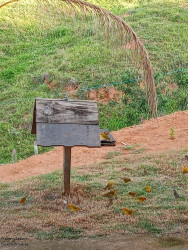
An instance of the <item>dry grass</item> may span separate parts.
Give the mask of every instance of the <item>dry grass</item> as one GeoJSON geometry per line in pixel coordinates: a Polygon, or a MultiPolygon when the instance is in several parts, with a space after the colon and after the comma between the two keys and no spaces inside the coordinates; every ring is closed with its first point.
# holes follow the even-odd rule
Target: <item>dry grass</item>
{"type": "Polygon", "coordinates": [[[124,233],[128,234],[137,233],[150,233],[159,234],[184,233],[188,232],[187,221],[188,223],[187,179],[187,175],[181,172],[182,166],[186,164],[184,157],[185,152],[174,152],[162,155],[138,155],[122,157],[118,156],[101,164],[93,166],[84,166],[73,170],[71,180],[72,180],[71,193],[70,197],[62,197],[62,179],[61,172],[57,171],[49,174],[31,178],[23,181],[10,184],[1,184],[0,209],[1,230],[0,233],[1,237],[23,237],[31,239],[48,239],[75,238],[83,236],[87,236],[92,237],[98,235],[105,235],[113,233],[124,233]],[[106,192],[102,188],[110,181],[114,181],[117,192],[117,196],[111,204],[108,199],[102,196],[106,192]],[[129,190],[137,193],[148,198],[141,204],[128,195],[129,190]],[[75,212],[68,209],[63,200],[80,207],[81,211],[75,212]],[[137,211],[131,216],[125,215],[122,210],[123,206],[137,211]],[[126,184],[119,178],[125,176],[131,178],[131,182],[126,184]],[[23,204],[19,203],[20,198],[28,194],[27,201],[23,204]],[[176,199],[173,194],[174,188],[178,192],[181,198],[176,199]],[[151,193],[146,193],[145,186],[151,186],[152,190],[151,193]]]}

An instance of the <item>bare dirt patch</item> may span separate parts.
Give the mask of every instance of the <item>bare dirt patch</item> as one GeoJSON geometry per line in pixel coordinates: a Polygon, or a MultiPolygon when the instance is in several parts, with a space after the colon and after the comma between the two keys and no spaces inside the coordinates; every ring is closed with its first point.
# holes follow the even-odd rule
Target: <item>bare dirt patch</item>
{"type": "MultiPolygon", "coordinates": [[[[112,134],[116,141],[116,147],[89,148],[85,147],[74,147],[72,150],[72,167],[75,168],[84,164],[86,168],[88,165],[98,163],[106,160],[106,157],[110,156],[110,152],[120,152],[124,156],[134,153],[124,149],[125,146],[120,142],[123,142],[128,145],[137,144],[137,153],[160,152],[171,150],[179,150],[188,147],[188,111],[180,111],[173,114],[146,121],[143,124],[122,129],[118,131],[112,132],[112,134]],[[170,130],[173,126],[175,129],[175,140],[170,140],[170,130]]],[[[20,161],[14,164],[0,165],[0,182],[9,182],[26,178],[28,177],[51,172],[58,169],[62,169],[63,159],[63,147],[58,147],[47,153],[36,156],[29,157],[28,159],[20,161]]]]}
{"type": "Polygon", "coordinates": [[[123,98],[124,94],[122,91],[120,91],[113,87],[109,88],[111,89],[107,88],[95,89],[89,91],[88,96],[89,100],[95,100],[102,103],[106,104],[110,101],[108,100],[119,101],[123,98]]]}
{"type": "MultiPolygon", "coordinates": [[[[108,87],[106,87],[98,89],[92,89],[87,91],[87,96],[89,100],[94,100],[100,103],[102,103],[106,104],[111,100],[115,101],[119,101],[123,98],[124,94],[124,92],[116,89],[116,88],[111,86],[110,88],[108,87]]],[[[70,86],[66,88],[66,92],[68,93],[70,99],[71,98],[78,98],[78,88],[75,89],[74,87],[70,86]]]]}
{"type": "MultiPolygon", "coordinates": [[[[116,249],[121,250],[127,249],[128,250],[148,250],[167,249],[171,249],[182,250],[188,248],[188,242],[183,239],[182,235],[177,237],[178,236],[166,238],[165,239],[142,235],[132,236],[126,236],[128,235],[120,236],[114,235],[106,238],[89,239],[69,240],[65,240],[49,242],[37,243],[27,246],[27,249],[59,249],[70,250],[68,249],[75,250],[80,249],[85,250],[89,249],[94,250],[96,249],[101,250],[105,249],[112,250],[116,249]],[[168,240],[175,244],[170,244],[164,245],[160,243],[168,242],[168,240]]],[[[22,249],[21,244],[16,247],[5,248],[7,249],[22,249]]]]}

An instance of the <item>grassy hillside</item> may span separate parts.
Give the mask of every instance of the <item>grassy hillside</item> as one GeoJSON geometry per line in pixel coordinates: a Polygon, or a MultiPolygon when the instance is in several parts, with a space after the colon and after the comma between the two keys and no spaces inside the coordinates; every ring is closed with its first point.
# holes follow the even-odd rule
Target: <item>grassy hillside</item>
{"type": "MultiPolygon", "coordinates": [[[[0,145],[0,163],[6,163],[11,161],[11,152],[15,148],[18,154],[18,159],[24,158],[33,154],[33,142],[36,138],[30,134],[34,97],[63,97],[70,94],[64,92],[67,86],[73,87],[78,85],[80,89],[116,82],[117,83],[123,80],[129,83],[122,85],[116,87],[126,93],[121,102],[110,101],[109,105],[99,104],[100,120],[100,126],[114,130],[137,123],[142,119],[150,117],[144,92],[139,87],[138,83],[130,81],[137,76],[126,72],[123,60],[116,61],[112,58],[109,50],[103,43],[102,38],[98,36],[99,40],[93,38],[93,31],[90,26],[79,31],[79,24],[64,16],[60,6],[45,8],[41,11],[33,0],[29,6],[23,8],[23,2],[12,4],[1,9],[0,22],[0,131],[1,138],[0,145]],[[45,73],[49,76],[45,84],[43,79],[45,73]]],[[[188,34],[187,30],[188,20],[188,13],[186,1],[120,1],[104,1],[91,1],[121,16],[137,33],[147,49],[154,69],[158,96],[159,115],[176,111],[186,109],[188,78],[187,64],[188,52],[187,46],[188,34]]],[[[78,98],[87,99],[87,91],[78,91],[78,98]]],[[[4,3],[4,0],[0,0],[0,4],[4,3]]],[[[47,150],[41,148],[40,152],[47,150]]]]}

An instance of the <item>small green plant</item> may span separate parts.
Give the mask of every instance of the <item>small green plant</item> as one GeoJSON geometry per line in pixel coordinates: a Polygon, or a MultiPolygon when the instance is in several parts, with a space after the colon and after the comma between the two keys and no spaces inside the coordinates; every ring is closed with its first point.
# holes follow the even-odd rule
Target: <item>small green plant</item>
{"type": "Polygon", "coordinates": [[[173,139],[171,140],[175,139],[175,128],[173,127],[171,127],[170,132],[170,139],[173,139]]]}
{"type": "Polygon", "coordinates": [[[112,159],[114,155],[114,153],[112,152],[108,152],[106,158],[108,159],[112,159]]]}
{"type": "Polygon", "coordinates": [[[121,155],[121,152],[119,151],[115,151],[117,152],[108,152],[106,158],[108,159],[112,159],[113,157],[121,155]]]}
{"type": "Polygon", "coordinates": [[[118,151],[116,153],[115,151],[115,156],[118,156],[122,154],[120,153],[122,152],[118,151]]]}
{"type": "Polygon", "coordinates": [[[135,154],[139,154],[145,151],[147,149],[143,148],[138,148],[140,149],[136,149],[133,153],[135,154]]]}
{"type": "Polygon", "coordinates": [[[132,150],[134,148],[131,144],[130,146],[126,146],[125,145],[124,150],[132,150]]]}
{"type": "Polygon", "coordinates": [[[122,148],[125,150],[132,150],[137,146],[139,145],[137,144],[131,144],[133,145],[128,145],[122,148]]]}

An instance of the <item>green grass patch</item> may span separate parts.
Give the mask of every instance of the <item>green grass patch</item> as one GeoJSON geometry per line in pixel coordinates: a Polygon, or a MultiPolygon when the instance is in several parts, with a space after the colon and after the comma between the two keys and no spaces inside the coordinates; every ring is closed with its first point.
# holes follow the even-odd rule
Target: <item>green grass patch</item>
{"type": "Polygon", "coordinates": [[[82,236],[82,230],[75,229],[71,227],[66,227],[62,226],[57,229],[59,230],[43,231],[37,231],[36,234],[36,238],[40,240],[47,240],[64,239],[76,239],[82,236]]]}
{"type": "Polygon", "coordinates": [[[128,145],[123,147],[124,150],[133,150],[136,146],[137,148],[138,144],[131,144],[133,145],[128,145]]]}
{"type": "Polygon", "coordinates": [[[140,154],[144,152],[145,150],[146,152],[146,148],[139,148],[134,151],[132,152],[135,154],[140,154]]]}
{"type": "Polygon", "coordinates": [[[117,156],[121,155],[121,152],[119,151],[115,151],[117,152],[108,152],[106,156],[106,159],[112,159],[117,156]]]}
{"type": "Polygon", "coordinates": [[[161,234],[162,233],[162,229],[157,227],[158,226],[153,225],[155,224],[153,223],[149,220],[148,219],[144,219],[140,221],[137,225],[138,227],[144,229],[149,233],[161,234]]]}

